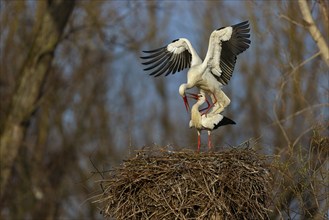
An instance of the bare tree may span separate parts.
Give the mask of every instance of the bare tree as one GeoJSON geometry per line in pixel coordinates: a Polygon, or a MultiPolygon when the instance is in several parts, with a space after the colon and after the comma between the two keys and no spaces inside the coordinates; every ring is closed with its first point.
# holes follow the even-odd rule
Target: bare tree
{"type": "MultiPolygon", "coordinates": [[[[10,219],[38,218],[55,219],[62,217],[76,219],[96,219],[101,217],[96,207],[87,200],[100,188],[96,181],[102,178],[98,171],[105,171],[120,163],[123,159],[134,154],[134,149],[155,144],[161,145],[172,144],[184,148],[196,146],[195,131],[188,128],[189,117],[178,93],[178,86],[186,80],[185,72],[166,77],[152,78],[145,73],[139,59],[142,50],[147,50],[162,46],[178,37],[187,37],[202,57],[206,54],[210,32],[214,29],[249,19],[251,27],[251,47],[244,53],[239,55],[232,79],[224,89],[232,101],[224,113],[236,121],[237,125],[220,129],[213,133],[213,140],[216,148],[237,145],[249,138],[258,139],[257,149],[267,154],[274,155],[276,169],[271,171],[274,177],[273,218],[298,216],[302,218],[321,217],[328,207],[327,184],[328,176],[325,169],[328,165],[327,137],[328,111],[328,67],[317,44],[313,41],[298,2],[222,1],[193,2],[113,1],[73,1],[54,0],[50,1],[1,1],[0,82],[1,183],[3,196],[1,210],[2,217],[10,219]]],[[[308,2],[314,24],[325,40],[328,33],[327,1],[313,1],[312,8],[308,2]]]]}
{"type": "Polygon", "coordinates": [[[37,27],[35,38],[31,47],[27,58],[23,65],[16,91],[12,98],[10,106],[1,136],[0,153],[2,157],[1,165],[2,169],[1,176],[1,197],[3,197],[6,190],[7,184],[10,177],[12,168],[22,143],[26,130],[33,115],[37,110],[38,106],[38,102],[42,96],[42,88],[51,64],[54,52],[70,15],[74,7],[75,2],[71,1],[67,2],[62,0],[47,1],[44,7],[46,9],[38,28],[37,27]]]}

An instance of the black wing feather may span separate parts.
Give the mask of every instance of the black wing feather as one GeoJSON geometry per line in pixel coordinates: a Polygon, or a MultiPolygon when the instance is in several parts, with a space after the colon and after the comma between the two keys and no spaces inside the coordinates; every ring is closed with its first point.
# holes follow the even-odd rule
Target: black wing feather
{"type": "Polygon", "coordinates": [[[177,72],[178,67],[179,59],[178,55],[173,55],[174,57],[174,67],[172,71],[173,74],[177,72]]]}
{"type": "Polygon", "coordinates": [[[157,52],[167,47],[165,46],[157,49],[146,51],[142,51],[145,53],[152,53],[157,52]]]}
{"type": "Polygon", "coordinates": [[[142,64],[147,66],[144,70],[146,71],[151,70],[155,68],[155,70],[148,75],[153,75],[156,77],[162,75],[164,72],[166,76],[170,74],[175,74],[178,70],[178,72],[186,68],[190,67],[192,58],[192,56],[187,49],[179,54],[177,54],[173,53],[167,50],[167,46],[165,46],[160,48],[142,52],[149,54],[149,55],[144,56],[140,57],[141,59],[146,60],[146,62],[142,62],[142,64]]]}
{"type": "Polygon", "coordinates": [[[152,64],[152,65],[144,69],[145,71],[150,70],[156,67],[157,66],[158,66],[162,63],[169,58],[170,58],[171,54],[167,53],[164,53],[163,55],[156,59],[154,59],[150,61],[142,63],[142,64],[147,65],[152,64]]]}
{"type": "Polygon", "coordinates": [[[165,63],[162,64],[165,66],[162,66],[160,72],[159,70],[155,76],[156,77],[160,76],[161,75],[167,71],[168,69],[169,68],[170,68],[171,63],[169,62],[165,63]]]}
{"type": "MultiPolygon", "coordinates": [[[[170,57],[167,57],[167,58],[162,61],[164,62],[162,62],[157,65],[157,69],[156,69],[148,75],[155,75],[155,73],[157,77],[157,73],[162,71],[163,67],[164,69],[168,63],[167,61],[170,60],[170,57]]],[[[148,69],[147,67],[146,69],[148,69]]]]}
{"type": "Polygon", "coordinates": [[[146,56],[141,57],[139,58],[146,59],[155,58],[159,56],[161,56],[161,55],[165,49],[163,49],[159,51],[151,54],[152,55],[146,56]]]}
{"type": "Polygon", "coordinates": [[[171,64],[167,70],[166,74],[165,75],[165,76],[169,75],[172,71],[174,67],[174,65],[171,61],[171,64]]]}
{"type": "Polygon", "coordinates": [[[220,67],[222,71],[221,76],[219,77],[215,77],[224,85],[226,85],[229,81],[232,76],[235,65],[237,59],[237,55],[238,55],[248,49],[251,42],[249,38],[250,38],[249,29],[249,21],[245,21],[235,25],[230,26],[233,28],[233,29],[231,37],[228,41],[223,41],[222,44],[222,49],[220,57],[220,67]]]}
{"type": "MultiPolygon", "coordinates": [[[[171,54],[164,52],[162,52],[161,56],[157,56],[157,57],[141,64],[145,65],[156,64],[158,62],[160,62],[161,63],[163,59],[164,59],[171,54]]],[[[150,69],[152,69],[151,67],[150,69]]]]}
{"type": "Polygon", "coordinates": [[[235,122],[231,119],[224,116],[223,118],[219,123],[215,124],[214,125],[213,131],[214,130],[218,128],[218,127],[227,125],[232,124],[236,124],[236,122],[235,122]]]}

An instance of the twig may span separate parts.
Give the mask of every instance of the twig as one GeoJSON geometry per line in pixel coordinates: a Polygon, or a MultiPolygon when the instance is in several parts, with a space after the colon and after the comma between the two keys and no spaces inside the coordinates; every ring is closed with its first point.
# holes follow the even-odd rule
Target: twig
{"type": "Polygon", "coordinates": [[[305,28],[303,25],[287,16],[283,14],[279,14],[279,18],[282,18],[300,27],[305,28]]]}
{"type": "Polygon", "coordinates": [[[302,132],[295,140],[292,145],[293,148],[303,136],[307,133],[315,129],[314,128],[313,126],[309,128],[302,132]]]}
{"type": "Polygon", "coordinates": [[[280,88],[280,89],[276,97],[276,101],[274,103],[273,107],[273,111],[276,123],[277,122],[279,123],[277,123],[286,141],[288,146],[290,146],[290,141],[286,131],[285,130],[282,124],[279,119],[276,111],[277,105],[278,100],[281,99],[283,89],[286,83],[287,82],[282,82],[280,88]]]}
{"type": "Polygon", "coordinates": [[[316,108],[320,108],[324,107],[329,106],[329,103],[319,103],[321,104],[317,104],[310,106],[309,106],[298,111],[278,121],[274,121],[274,122],[268,125],[269,126],[276,125],[278,123],[282,123],[286,121],[303,113],[314,109],[316,108]]]}

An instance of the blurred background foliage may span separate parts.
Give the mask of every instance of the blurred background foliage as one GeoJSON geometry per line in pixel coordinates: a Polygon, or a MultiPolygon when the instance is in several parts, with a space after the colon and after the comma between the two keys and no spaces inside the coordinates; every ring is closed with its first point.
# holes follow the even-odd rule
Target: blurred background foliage
{"type": "MultiPolygon", "coordinates": [[[[186,71],[167,77],[152,78],[145,73],[140,62],[141,51],[158,48],[180,37],[188,38],[202,57],[206,54],[210,33],[215,29],[249,19],[251,26],[251,48],[239,56],[233,78],[224,90],[232,101],[223,114],[236,120],[237,125],[225,127],[213,133],[214,146],[235,146],[249,139],[257,139],[256,149],[260,152],[274,156],[273,183],[274,198],[271,205],[273,219],[319,219],[328,218],[329,194],[328,126],[329,118],[329,81],[328,66],[319,53],[319,48],[312,38],[302,15],[297,1],[121,1],[90,0],[72,1],[72,11],[62,12],[61,7],[68,8],[68,2],[60,0],[37,1],[29,0],[3,0],[0,6],[1,20],[0,47],[1,51],[0,86],[0,105],[1,160],[6,159],[7,149],[18,149],[13,154],[13,162],[8,179],[1,189],[1,216],[5,219],[102,219],[97,207],[88,200],[100,188],[94,181],[102,177],[92,174],[96,167],[100,170],[108,170],[133,154],[133,150],[152,145],[197,148],[196,132],[188,128],[189,116],[178,93],[178,86],[186,80],[186,71]],[[33,58],[37,56],[36,67],[42,62],[48,68],[35,70],[32,75],[44,74],[40,81],[30,78],[24,84],[37,89],[37,96],[32,102],[33,107],[21,121],[16,119],[14,108],[25,71],[31,70],[28,60],[33,58]],[[9,125],[14,123],[23,133],[14,145],[4,141],[9,125]],[[55,28],[47,33],[41,27],[48,11],[55,20],[55,28]],[[50,32],[58,34],[58,41],[51,49],[46,40],[50,32]],[[51,51],[51,56],[34,53],[37,43],[51,51]],[[64,13],[70,15],[61,28],[58,21],[64,13]]],[[[315,24],[328,43],[328,2],[324,0],[308,1],[315,24]]],[[[22,101],[31,94],[23,92],[22,101]]]]}

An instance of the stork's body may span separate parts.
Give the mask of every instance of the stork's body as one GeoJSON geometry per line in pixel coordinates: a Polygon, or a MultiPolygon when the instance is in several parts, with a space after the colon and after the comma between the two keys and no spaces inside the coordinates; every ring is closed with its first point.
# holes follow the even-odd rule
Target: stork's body
{"type": "Polygon", "coordinates": [[[187,110],[188,108],[188,104],[185,92],[188,89],[195,87],[199,88],[200,92],[204,94],[206,93],[211,96],[213,103],[213,108],[212,113],[219,113],[223,111],[226,106],[230,103],[230,99],[225,94],[222,90],[222,87],[228,83],[232,75],[236,61],[237,55],[249,48],[250,41],[249,26],[248,21],[227,27],[220,28],[212,32],[210,36],[208,50],[205,58],[203,62],[187,38],[180,38],[161,48],[154,50],[143,52],[151,54],[140,58],[148,60],[142,64],[150,66],[143,70],[153,70],[150,74],[156,77],[165,73],[166,76],[171,73],[173,74],[186,68],[190,68],[187,74],[187,83],[182,84],[179,88],[179,94],[183,97],[187,110]]]}
{"type": "Polygon", "coordinates": [[[232,120],[218,113],[211,113],[206,115],[202,115],[199,111],[199,107],[206,101],[205,96],[202,94],[198,94],[196,98],[198,100],[193,106],[191,109],[191,119],[189,123],[190,128],[194,127],[197,129],[198,139],[198,152],[200,149],[201,143],[201,139],[200,135],[202,130],[207,130],[208,132],[208,147],[210,150],[212,146],[211,139],[211,131],[217,129],[218,127],[230,124],[234,124],[236,123],[232,120]]]}
{"type": "Polygon", "coordinates": [[[222,90],[223,85],[215,79],[215,77],[206,69],[202,70],[202,64],[199,64],[190,68],[187,74],[187,83],[183,84],[179,87],[179,91],[180,95],[184,98],[186,96],[185,93],[186,90],[195,87],[199,88],[199,92],[204,95],[208,95],[212,98],[213,108],[210,113],[220,113],[230,104],[230,100],[226,94],[222,90]]]}

